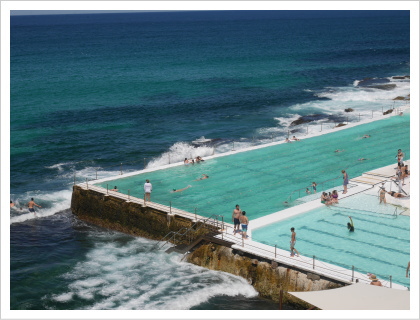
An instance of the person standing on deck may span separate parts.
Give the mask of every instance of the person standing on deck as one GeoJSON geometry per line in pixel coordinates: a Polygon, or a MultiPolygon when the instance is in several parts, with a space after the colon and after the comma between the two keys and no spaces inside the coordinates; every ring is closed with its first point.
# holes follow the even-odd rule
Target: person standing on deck
{"type": "Polygon", "coordinates": [[[385,189],[382,187],[381,186],[379,194],[380,202],[381,204],[382,202],[386,204],[386,196],[385,198],[386,193],[385,189]]]}
{"type": "Polygon", "coordinates": [[[144,185],[145,201],[150,201],[150,198],[152,190],[152,184],[151,184],[149,179],[146,179],[146,183],[144,185]]]}
{"type": "Polygon", "coordinates": [[[343,189],[343,194],[346,194],[347,192],[347,187],[349,180],[349,178],[347,172],[344,170],[341,171],[343,175],[343,185],[344,191],[343,189]]]}
{"type": "Polygon", "coordinates": [[[242,226],[242,238],[246,239],[248,238],[247,233],[247,231],[249,223],[248,217],[246,217],[246,213],[247,212],[243,211],[239,218],[240,221],[242,226]]]}
{"type": "Polygon", "coordinates": [[[292,235],[291,233],[290,250],[291,251],[290,256],[293,257],[295,256],[295,251],[296,253],[296,255],[299,256],[299,252],[298,251],[295,247],[296,239],[296,234],[295,229],[293,226],[291,229],[292,235]]]}
{"type": "Polygon", "coordinates": [[[232,216],[232,220],[234,223],[234,229],[233,233],[235,234],[240,231],[240,221],[239,219],[242,213],[238,204],[235,206],[235,210],[234,208],[232,216]]]}

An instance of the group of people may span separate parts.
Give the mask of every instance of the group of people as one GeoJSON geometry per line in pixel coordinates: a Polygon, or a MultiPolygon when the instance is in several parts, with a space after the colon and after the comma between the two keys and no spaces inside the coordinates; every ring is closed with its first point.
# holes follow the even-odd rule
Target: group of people
{"type": "Polygon", "coordinates": [[[293,137],[289,139],[288,136],[285,140],[285,142],[290,143],[294,141],[300,141],[300,139],[299,139],[294,136],[293,137]]]}
{"type": "MultiPolygon", "coordinates": [[[[28,209],[30,213],[34,213],[34,215],[36,214],[35,209],[35,207],[42,208],[42,206],[34,202],[34,198],[30,198],[32,199],[27,203],[28,209]]],[[[10,208],[14,208],[16,207],[14,202],[11,199],[10,201],[10,208]]],[[[20,207],[20,210],[22,210],[22,207],[20,207]]]]}
{"type": "Polygon", "coordinates": [[[338,194],[337,190],[333,190],[332,192],[322,192],[321,197],[321,203],[326,204],[324,205],[338,204],[338,194]]]}
{"type": "Polygon", "coordinates": [[[248,229],[249,221],[248,217],[246,215],[246,211],[241,210],[239,205],[237,204],[234,209],[233,212],[232,216],[232,220],[234,224],[234,228],[233,232],[234,234],[238,233],[242,234],[242,239],[247,239],[248,237],[247,233],[248,229]]]}
{"type": "Polygon", "coordinates": [[[184,163],[185,165],[197,163],[204,161],[202,158],[203,157],[198,156],[195,158],[190,159],[186,158],[184,159],[184,163]]]}

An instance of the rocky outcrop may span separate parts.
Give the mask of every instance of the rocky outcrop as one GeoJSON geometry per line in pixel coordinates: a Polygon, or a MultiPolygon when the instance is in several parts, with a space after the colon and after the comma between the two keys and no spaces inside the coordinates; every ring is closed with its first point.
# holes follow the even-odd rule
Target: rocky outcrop
{"type": "Polygon", "coordinates": [[[388,110],[384,112],[383,111],[383,115],[389,114],[393,112],[394,110],[395,109],[390,109],[388,110]]]}
{"type": "Polygon", "coordinates": [[[348,112],[352,112],[355,110],[351,108],[347,108],[343,111],[348,112]]]}

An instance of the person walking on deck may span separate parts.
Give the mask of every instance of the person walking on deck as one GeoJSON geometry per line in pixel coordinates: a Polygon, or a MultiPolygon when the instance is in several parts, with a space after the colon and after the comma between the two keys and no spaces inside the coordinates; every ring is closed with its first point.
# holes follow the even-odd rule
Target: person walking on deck
{"type": "Polygon", "coordinates": [[[232,220],[234,224],[234,229],[233,233],[235,234],[238,232],[240,232],[240,221],[239,219],[242,213],[238,204],[235,207],[234,211],[233,209],[232,220]]]}
{"type": "Polygon", "coordinates": [[[144,185],[144,191],[145,197],[145,201],[150,201],[151,194],[152,190],[152,184],[151,184],[149,179],[146,179],[146,183],[144,185]]]}
{"type": "Polygon", "coordinates": [[[349,178],[347,172],[344,170],[341,171],[343,175],[343,185],[344,191],[343,189],[343,194],[346,194],[347,192],[347,186],[349,182],[349,178]]]}
{"type": "Polygon", "coordinates": [[[298,251],[295,247],[296,241],[296,234],[295,229],[293,226],[291,229],[292,234],[291,232],[290,250],[290,256],[293,257],[295,256],[295,252],[296,252],[296,256],[299,256],[299,252],[298,251]]]}

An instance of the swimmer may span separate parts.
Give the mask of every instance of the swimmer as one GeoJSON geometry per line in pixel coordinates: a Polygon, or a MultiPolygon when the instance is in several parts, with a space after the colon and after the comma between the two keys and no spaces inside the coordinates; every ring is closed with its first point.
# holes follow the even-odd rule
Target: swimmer
{"type": "Polygon", "coordinates": [[[370,138],[370,135],[365,134],[365,136],[364,134],[362,138],[370,138]]]}
{"type": "Polygon", "coordinates": [[[310,192],[309,187],[308,189],[307,187],[305,192],[308,194],[311,194],[311,190],[310,192]]]}
{"type": "Polygon", "coordinates": [[[189,161],[186,157],[184,160],[184,164],[187,165],[189,164],[189,161]]]}
{"type": "Polygon", "coordinates": [[[337,153],[345,151],[344,149],[340,150],[338,149],[333,152],[337,153]]]}
{"type": "Polygon", "coordinates": [[[191,185],[188,185],[187,187],[180,189],[173,189],[172,193],[173,191],[173,193],[177,192],[181,192],[191,187],[191,185]]]}
{"type": "Polygon", "coordinates": [[[299,141],[301,140],[299,139],[294,136],[293,135],[292,140],[299,141]]]}
{"type": "Polygon", "coordinates": [[[15,205],[11,199],[10,202],[10,208],[14,207],[15,205]]]}
{"type": "Polygon", "coordinates": [[[205,174],[202,174],[202,177],[198,179],[197,179],[193,181],[198,181],[206,179],[210,178],[209,177],[209,176],[205,174]]]}
{"type": "Polygon", "coordinates": [[[289,140],[289,138],[286,138],[285,142],[287,143],[291,143],[292,141],[289,140]]]}
{"type": "Polygon", "coordinates": [[[352,216],[349,216],[350,222],[347,223],[347,227],[350,232],[354,232],[354,226],[353,221],[351,217],[352,216]]]}
{"type": "Polygon", "coordinates": [[[35,213],[33,214],[37,214],[35,212],[34,206],[36,206],[40,208],[41,208],[41,206],[35,203],[33,198],[30,199],[32,200],[28,202],[28,205],[29,211],[35,213]]]}
{"type": "Polygon", "coordinates": [[[362,161],[367,160],[369,159],[363,158],[359,158],[358,161],[362,161]]]}

